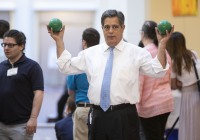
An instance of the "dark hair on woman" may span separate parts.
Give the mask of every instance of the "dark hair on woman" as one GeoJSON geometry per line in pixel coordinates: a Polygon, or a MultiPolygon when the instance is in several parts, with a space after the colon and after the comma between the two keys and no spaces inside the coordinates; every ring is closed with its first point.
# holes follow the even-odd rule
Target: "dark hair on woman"
{"type": "Polygon", "coordinates": [[[4,20],[0,20],[0,38],[3,38],[4,33],[10,29],[10,25],[8,21],[4,20]]]}
{"type": "Polygon", "coordinates": [[[144,48],[144,43],[143,45],[142,41],[139,41],[138,46],[142,48],[144,48]]]}
{"type": "Polygon", "coordinates": [[[87,45],[88,48],[95,45],[99,44],[100,39],[100,35],[98,31],[96,29],[92,28],[88,28],[84,30],[82,35],[82,39],[86,41],[87,45]]]}
{"type": "Polygon", "coordinates": [[[145,21],[142,27],[142,30],[144,34],[144,37],[151,39],[152,39],[155,45],[158,46],[158,42],[155,30],[155,27],[157,27],[157,23],[153,21],[145,21]]]}
{"type": "Polygon", "coordinates": [[[183,65],[184,63],[184,69],[189,72],[190,72],[193,65],[192,59],[193,53],[189,50],[186,47],[186,42],[185,38],[183,34],[179,32],[173,32],[171,36],[167,43],[167,48],[166,48],[170,56],[173,61],[173,68],[174,72],[181,76],[182,75],[182,71],[183,65]]]}
{"type": "Polygon", "coordinates": [[[118,18],[120,26],[124,25],[125,18],[122,12],[121,11],[113,10],[107,10],[102,14],[101,21],[101,25],[104,26],[104,20],[109,17],[109,18],[116,17],[118,18]]]}
{"type": "Polygon", "coordinates": [[[3,38],[8,37],[14,38],[16,42],[16,44],[20,45],[24,45],[24,49],[23,50],[25,49],[26,39],[26,38],[23,32],[18,31],[18,30],[13,29],[8,31],[4,34],[3,38]]]}

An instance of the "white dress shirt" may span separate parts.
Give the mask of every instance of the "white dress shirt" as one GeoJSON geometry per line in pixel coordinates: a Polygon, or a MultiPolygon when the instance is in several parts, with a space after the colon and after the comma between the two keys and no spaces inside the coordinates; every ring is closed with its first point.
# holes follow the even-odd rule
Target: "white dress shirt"
{"type": "MultiPolygon", "coordinates": [[[[157,58],[153,59],[148,51],[135,45],[122,41],[113,49],[114,55],[110,92],[111,105],[115,105],[119,104],[126,103],[134,104],[138,102],[140,98],[139,87],[139,71],[143,74],[147,74],[154,77],[161,77],[165,75],[166,71],[169,67],[169,63],[164,70],[162,66],[157,58]]],[[[100,96],[102,83],[106,62],[109,55],[108,45],[104,43],[94,46],[80,52],[77,57],[71,57],[71,55],[66,49],[60,56],[57,61],[58,66],[60,71],[65,74],[75,74],[86,73],[88,80],[89,84],[88,97],[91,103],[96,105],[100,105],[100,96]]]]}

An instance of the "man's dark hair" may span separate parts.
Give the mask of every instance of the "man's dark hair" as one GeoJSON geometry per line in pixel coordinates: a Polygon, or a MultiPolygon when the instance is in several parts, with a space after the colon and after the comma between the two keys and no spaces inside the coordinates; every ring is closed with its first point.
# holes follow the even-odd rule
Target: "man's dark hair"
{"type": "Polygon", "coordinates": [[[82,35],[82,39],[86,41],[87,45],[88,48],[95,45],[99,44],[100,39],[100,35],[98,31],[96,29],[92,28],[88,28],[84,30],[82,35]]]}
{"type": "Polygon", "coordinates": [[[23,32],[21,32],[17,30],[12,29],[12,30],[7,31],[3,36],[3,38],[8,37],[14,38],[16,42],[16,44],[20,45],[24,45],[24,49],[23,50],[25,49],[26,39],[26,37],[23,32]]]}
{"type": "Polygon", "coordinates": [[[3,38],[4,33],[8,31],[10,29],[10,25],[9,22],[8,22],[5,20],[0,20],[0,38],[3,38]]]}
{"type": "Polygon", "coordinates": [[[116,17],[117,17],[121,26],[124,25],[125,18],[123,13],[121,11],[113,10],[107,10],[102,14],[101,21],[101,25],[104,26],[104,20],[109,17],[109,18],[116,17]]]}

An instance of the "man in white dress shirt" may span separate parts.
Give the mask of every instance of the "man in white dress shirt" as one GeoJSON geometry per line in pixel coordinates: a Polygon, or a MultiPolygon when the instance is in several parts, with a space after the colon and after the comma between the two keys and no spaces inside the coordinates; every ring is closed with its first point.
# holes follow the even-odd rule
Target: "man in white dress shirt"
{"type": "Polygon", "coordinates": [[[156,58],[152,59],[151,55],[144,49],[132,44],[123,41],[123,34],[125,27],[124,23],[125,19],[122,12],[115,10],[106,10],[101,17],[101,22],[103,33],[104,33],[105,43],[94,46],[79,53],[77,57],[72,57],[70,53],[65,48],[63,39],[65,28],[64,26],[59,33],[55,33],[51,30],[47,30],[56,43],[57,53],[58,58],[57,63],[60,71],[65,74],[75,74],[86,73],[89,84],[88,97],[91,103],[94,104],[88,116],[89,136],[89,140],[139,140],[139,125],[138,116],[135,105],[140,100],[139,87],[139,73],[140,73],[155,77],[161,77],[165,75],[165,73],[169,66],[167,63],[165,52],[166,43],[174,29],[169,34],[166,30],[167,36],[160,36],[156,28],[158,40],[160,41],[159,46],[159,50],[156,58]],[[100,106],[101,89],[107,60],[109,56],[109,48],[114,48],[113,52],[114,56],[112,69],[112,73],[110,87],[110,106],[105,112],[100,106]]]}

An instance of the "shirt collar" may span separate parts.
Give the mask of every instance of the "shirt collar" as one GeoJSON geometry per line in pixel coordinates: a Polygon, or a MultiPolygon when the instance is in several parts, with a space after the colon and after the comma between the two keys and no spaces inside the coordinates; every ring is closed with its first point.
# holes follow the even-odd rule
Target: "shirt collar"
{"type": "MultiPolygon", "coordinates": [[[[23,62],[26,58],[25,53],[23,53],[23,54],[18,61],[16,61],[13,65],[23,62]]],[[[7,58],[6,63],[6,64],[10,64],[9,60],[7,58]]]]}
{"type": "Polygon", "coordinates": [[[157,46],[153,43],[151,43],[147,44],[144,48],[146,48],[147,49],[152,47],[153,46],[157,46]]]}
{"type": "MultiPolygon", "coordinates": [[[[123,40],[123,38],[115,47],[117,50],[122,51],[124,49],[126,41],[125,43],[123,40]]],[[[109,48],[109,47],[105,42],[104,46],[104,50],[103,48],[104,52],[108,50],[109,48]]]]}

